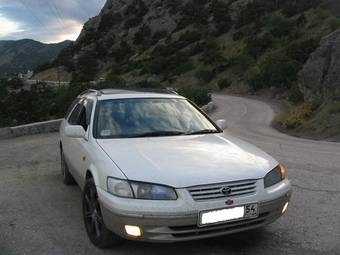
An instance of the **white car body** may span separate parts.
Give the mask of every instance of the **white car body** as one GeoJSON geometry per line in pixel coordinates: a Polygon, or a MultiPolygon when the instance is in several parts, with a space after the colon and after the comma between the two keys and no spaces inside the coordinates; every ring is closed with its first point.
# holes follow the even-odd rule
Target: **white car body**
{"type": "Polygon", "coordinates": [[[183,98],[174,94],[129,92],[130,91],[108,91],[83,93],[78,99],[92,101],[92,107],[87,130],[79,135],[79,129],[73,127],[68,120],[70,113],[63,121],[60,128],[61,149],[70,172],[82,190],[87,178],[93,178],[97,191],[104,222],[106,227],[115,234],[124,238],[146,241],[163,242],[183,241],[222,235],[246,230],[259,227],[272,222],[281,216],[290,198],[291,186],[287,178],[268,188],[264,188],[264,177],[279,164],[276,160],[256,147],[232,136],[225,132],[210,134],[134,138],[122,139],[96,139],[93,135],[93,125],[96,114],[96,105],[100,100],[134,98],[183,98]],[[107,191],[108,176],[119,179],[166,185],[175,189],[177,196],[177,200],[149,200],[118,197],[107,191]],[[234,220],[203,226],[199,224],[202,213],[219,209],[241,207],[250,204],[257,204],[258,214],[255,218],[234,220]],[[224,196],[210,199],[195,199],[192,194],[197,187],[201,190],[213,187],[223,188],[237,184],[247,185],[253,182],[254,188],[243,194],[228,197],[224,196]],[[127,234],[125,225],[136,226],[142,231],[138,237],[127,234]]]}

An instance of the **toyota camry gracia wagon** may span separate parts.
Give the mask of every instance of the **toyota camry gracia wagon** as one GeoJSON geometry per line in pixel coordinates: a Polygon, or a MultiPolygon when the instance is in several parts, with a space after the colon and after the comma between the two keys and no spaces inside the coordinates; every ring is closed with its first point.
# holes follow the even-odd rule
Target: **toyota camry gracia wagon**
{"type": "Polygon", "coordinates": [[[185,98],[174,93],[161,93],[120,90],[104,90],[100,91],[88,90],[77,97],[70,107],[60,127],[60,146],[62,175],[65,184],[78,184],[82,191],[83,217],[87,233],[92,243],[102,248],[114,245],[125,239],[156,242],[171,242],[213,237],[260,227],[276,220],[287,210],[291,192],[291,185],[286,176],[286,169],[270,156],[256,147],[234,137],[223,131],[226,127],[225,120],[212,121],[204,112],[185,98]]]}

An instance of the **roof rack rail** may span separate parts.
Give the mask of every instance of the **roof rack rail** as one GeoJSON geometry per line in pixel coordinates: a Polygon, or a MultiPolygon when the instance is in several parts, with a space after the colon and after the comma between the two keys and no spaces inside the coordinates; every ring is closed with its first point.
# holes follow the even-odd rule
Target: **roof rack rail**
{"type": "MultiPolygon", "coordinates": [[[[160,93],[173,94],[178,95],[178,94],[175,88],[168,87],[166,88],[149,88],[133,87],[130,87],[122,89],[122,91],[129,91],[133,92],[133,91],[137,92],[141,92],[148,93],[148,92],[153,93],[160,93]]],[[[104,89],[103,91],[100,91],[104,94],[107,93],[104,89]]],[[[107,91],[109,91],[108,93],[110,93],[110,90],[107,91]]]]}
{"type": "Polygon", "coordinates": [[[87,94],[92,93],[96,93],[96,95],[100,95],[101,93],[102,92],[95,89],[88,89],[84,91],[77,96],[80,97],[87,94]]]}

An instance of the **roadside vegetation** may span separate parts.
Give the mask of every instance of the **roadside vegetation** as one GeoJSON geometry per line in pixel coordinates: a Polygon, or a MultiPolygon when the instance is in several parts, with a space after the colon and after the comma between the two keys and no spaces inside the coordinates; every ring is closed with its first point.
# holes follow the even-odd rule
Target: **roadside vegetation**
{"type": "MultiPolygon", "coordinates": [[[[56,88],[52,88],[43,83],[39,83],[32,85],[30,89],[24,89],[24,84],[19,80],[0,80],[0,127],[14,126],[29,123],[49,120],[63,117],[67,109],[76,96],[87,89],[91,89],[119,88],[160,88],[159,83],[151,82],[146,81],[129,85],[122,79],[118,77],[110,77],[111,81],[100,82],[96,84],[75,82],[67,86],[56,88]]],[[[211,100],[209,92],[206,88],[191,87],[187,87],[177,91],[182,95],[187,97],[200,106],[206,104],[211,100]]]]}

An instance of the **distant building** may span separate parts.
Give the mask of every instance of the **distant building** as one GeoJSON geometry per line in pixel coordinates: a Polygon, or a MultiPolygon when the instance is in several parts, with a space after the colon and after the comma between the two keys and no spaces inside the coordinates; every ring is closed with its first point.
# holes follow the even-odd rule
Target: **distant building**
{"type": "Polygon", "coordinates": [[[34,74],[34,72],[30,70],[29,70],[25,73],[20,73],[18,74],[18,78],[22,80],[28,80],[32,78],[34,74]]]}

